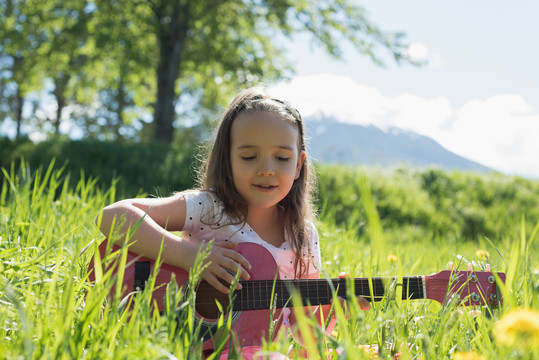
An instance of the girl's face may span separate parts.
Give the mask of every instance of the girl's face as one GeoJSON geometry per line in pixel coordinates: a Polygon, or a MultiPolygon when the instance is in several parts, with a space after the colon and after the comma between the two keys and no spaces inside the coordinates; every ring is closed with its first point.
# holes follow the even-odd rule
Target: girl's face
{"type": "Polygon", "coordinates": [[[231,147],[230,152],[233,180],[237,191],[247,203],[249,209],[255,208],[269,208],[277,205],[289,192],[295,179],[299,176],[301,168],[306,156],[305,152],[298,149],[298,131],[294,126],[277,114],[270,112],[241,113],[234,121],[231,130],[231,147]]]}

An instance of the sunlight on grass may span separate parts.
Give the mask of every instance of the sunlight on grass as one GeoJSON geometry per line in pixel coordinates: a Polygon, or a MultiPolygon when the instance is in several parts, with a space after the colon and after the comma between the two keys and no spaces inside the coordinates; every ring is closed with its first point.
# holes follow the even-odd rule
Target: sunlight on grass
{"type": "MultiPolygon", "coordinates": [[[[83,179],[75,184],[70,184],[70,175],[50,166],[45,169],[31,169],[23,162],[19,168],[2,169],[3,180],[0,191],[0,350],[3,358],[115,359],[120,358],[173,359],[202,359],[200,330],[194,320],[194,295],[191,289],[183,298],[175,282],[167,288],[165,310],[160,316],[151,295],[156,279],[151,276],[145,291],[123,301],[115,283],[121,279],[106,266],[124,257],[126,249],[105,257],[94,256],[95,244],[83,249],[93,241],[100,242],[103,238],[95,224],[100,209],[117,197],[114,186],[104,191],[95,187],[95,179],[83,179]],[[93,258],[96,265],[96,283],[88,283],[88,263],[93,258]]],[[[403,359],[533,358],[538,349],[539,268],[536,237],[539,230],[539,222],[522,219],[518,227],[522,230],[509,237],[484,238],[476,242],[466,242],[449,233],[432,239],[417,237],[415,241],[397,241],[382,228],[371,181],[364,177],[357,182],[357,211],[348,213],[348,221],[345,225],[334,222],[337,209],[323,209],[317,224],[320,229],[324,269],[329,277],[336,277],[342,270],[354,277],[395,276],[400,281],[406,276],[431,274],[441,270],[449,260],[465,271],[468,261],[483,269],[487,261],[495,271],[506,272],[506,286],[501,286],[504,302],[501,309],[478,308],[480,314],[469,314],[470,308],[458,308],[454,302],[443,305],[430,300],[394,301],[387,296],[368,311],[361,310],[356,300],[352,298],[346,308],[335,306],[338,324],[330,337],[319,329],[316,321],[302,311],[295,312],[306,349],[311,357],[369,359],[377,346],[380,358],[392,358],[398,352],[403,359]]],[[[263,343],[264,351],[278,351],[294,358],[304,354],[303,348],[292,337],[280,332],[274,342],[263,343]]],[[[225,313],[219,322],[224,334],[221,344],[229,340],[230,317],[225,313]]],[[[192,282],[203,269],[200,262],[192,282]]],[[[407,237],[413,238],[415,229],[409,228],[407,237]]],[[[402,289],[397,288],[394,293],[397,299],[402,289]]]]}

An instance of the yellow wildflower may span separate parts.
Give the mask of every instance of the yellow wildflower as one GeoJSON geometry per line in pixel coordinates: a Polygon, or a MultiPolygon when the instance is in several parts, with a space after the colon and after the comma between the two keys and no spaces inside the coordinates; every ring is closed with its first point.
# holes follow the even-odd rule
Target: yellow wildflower
{"type": "Polygon", "coordinates": [[[462,352],[460,352],[456,351],[452,358],[454,360],[486,360],[485,356],[472,351],[462,352]]]}
{"type": "Polygon", "coordinates": [[[482,260],[487,260],[490,256],[489,252],[486,250],[478,249],[475,254],[476,256],[482,260]]]}
{"type": "Polygon", "coordinates": [[[370,356],[372,360],[373,359],[378,359],[378,346],[376,345],[357,345],[357,348],[363,351],[365,354],[370,356]]]}
{"type": "Polygon", "coordinates": [[[392,254],[389,254],[387,258],[387,260],[389,263],[393,263],[397,262],[398,259],[396,255],[392,254]]]}
{"type": "Polygon", "coordinates": [[[494,327],[494,336],[499,343],[511,346],[519,346],[527,348],[535,348],[539,349],[539,312],[529,309],[518,309],[506,313],[494,327]]]}

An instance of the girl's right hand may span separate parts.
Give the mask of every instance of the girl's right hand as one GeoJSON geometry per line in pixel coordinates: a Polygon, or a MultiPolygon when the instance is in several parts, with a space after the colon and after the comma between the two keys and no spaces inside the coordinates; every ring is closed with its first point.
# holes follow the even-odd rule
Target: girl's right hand
{"type": "MultiPolygon", "coordinates": [[[[250,276],[247,271],[251,269],[251,266],[245,257],[234,250],[238,244],[237,242],[227,241],[215,241],[212,246],[209,254],[206,260],[207,266],[202,277],[205,280],[217,290],[225,294],[229,294],[229,287],[225,286],[220,280],[220,279],[229,284],[233,283],[236,274],[239,270],[241,280],[249,280],[250,276]]],[[[240,283],[238,283],[236,289],[239,290],[242,288],[240,283]]]]}

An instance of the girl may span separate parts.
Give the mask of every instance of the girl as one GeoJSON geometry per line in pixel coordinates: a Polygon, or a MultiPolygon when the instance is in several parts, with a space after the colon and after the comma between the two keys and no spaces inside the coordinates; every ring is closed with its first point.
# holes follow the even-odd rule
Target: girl
{"type": "MultiPolygon", "coordinates": [[[[312,194],[314,181],[306,151],[303,121],[299,112],[282,101],[269,97],[261,88],[251,88],[238,95],[225,112],[217,129],[214,144],[200,174],[198,189],[182,192],[167,198],[122,200],[103,209],[101,232],[108,234],[115,218],[125,217],[122,230],[126,231],[144,216],[143,220],[132,237],[131,252],[156,259],[162,239],[163,243],[162,258],[164,262],[189,271],[193,265],[196,254],[207,241],[215,240],[206,261],[208,265],[202,278],[222,293],[228,293],[229,289],[223,282],[230,284],[234,281],[234,274],[239,271],[242,280],[249,280],[249,269],[265,264],[250,264],[247,259],[234,250],[239,243],[250,242],[259,244],[270,252],[278,266],[280,279],[307,278],[319,278],[320,252],[317,232],[312,222],[313,215],[312,194]],[[175,235],[172,231],[182,231],[182,237],[175,235]]],[[[243,355],[257,350],[257,348],[244,349],[243,355]]]]}

